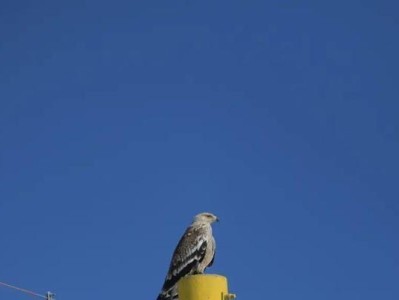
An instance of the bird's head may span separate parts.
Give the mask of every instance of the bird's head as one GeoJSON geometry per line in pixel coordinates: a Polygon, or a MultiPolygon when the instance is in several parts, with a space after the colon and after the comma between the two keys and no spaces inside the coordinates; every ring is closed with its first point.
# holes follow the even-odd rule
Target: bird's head
{"type": "Polygon", "coordinates": [[[205,212],[198,214],[194,217],[194,222],[207,223],[211,224],[215,222],[219,222],[219,221],[218,217],[211,213],[205,212]]]}

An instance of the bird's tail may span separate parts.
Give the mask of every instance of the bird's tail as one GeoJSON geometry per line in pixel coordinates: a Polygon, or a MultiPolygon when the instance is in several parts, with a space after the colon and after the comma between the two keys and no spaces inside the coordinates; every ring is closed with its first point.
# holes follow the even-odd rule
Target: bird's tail
{"type": "Polygon", "coordinates": [[[172,293],[170,292],[168,293],[162,292],[158,295],[157,300],[179,300],[177,292],[172,293]]]}

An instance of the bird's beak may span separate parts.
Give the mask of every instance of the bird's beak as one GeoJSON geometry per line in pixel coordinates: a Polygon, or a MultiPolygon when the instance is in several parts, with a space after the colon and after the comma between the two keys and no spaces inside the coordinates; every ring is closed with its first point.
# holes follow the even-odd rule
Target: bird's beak
{"type": "Polygon", "coordinates": [[[218,218],[216,218],[216,222],[220,222],[220,219],[218,218]]]}

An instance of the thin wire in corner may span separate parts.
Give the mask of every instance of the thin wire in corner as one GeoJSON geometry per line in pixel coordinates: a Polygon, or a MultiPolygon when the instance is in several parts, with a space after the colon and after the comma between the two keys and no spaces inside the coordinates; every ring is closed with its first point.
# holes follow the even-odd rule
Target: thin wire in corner
{"type": "MultiPolygon", "coordinates": [[[[16,290],[17,290],[26,294],[33,296],[42,298],[48,300],[49,298],[47,294],[47,296],[39,294],[29,290],[14,286],[0,281],[0,285],[16,290]]],[[[50,294],[49,292],[48,294],[50,294]]]]}

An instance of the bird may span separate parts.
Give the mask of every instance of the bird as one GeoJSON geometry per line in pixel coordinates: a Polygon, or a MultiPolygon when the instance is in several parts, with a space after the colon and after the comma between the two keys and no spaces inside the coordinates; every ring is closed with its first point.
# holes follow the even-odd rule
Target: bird
{"type": "Polygon", "coordinates": [[[188,275],[203,274],[206,268],[211,266],[214,262],[216,245],[214,237],[213,237],[211,224],[219,221],[218,217],[211,213],[207,212],[203,212],[195,216],[192,223],[185,231],[173,253],[168,272],[165,279],[162,289],[157,298],[157,300],[178,300],[177,284],[180,279],[188,275]]]}

